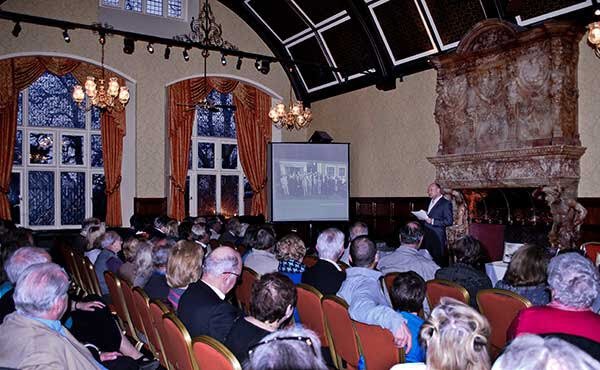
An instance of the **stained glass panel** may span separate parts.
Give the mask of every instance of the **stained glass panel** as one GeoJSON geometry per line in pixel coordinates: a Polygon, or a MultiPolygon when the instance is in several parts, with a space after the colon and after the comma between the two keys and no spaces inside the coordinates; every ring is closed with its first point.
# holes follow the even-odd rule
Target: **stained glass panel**
{"type": "Polygon", "coordinates": [[[11,215],[12,221],[16,224],[21,224],[20,215],[21,183],[21,178],[20,173],[16,172],[11,174],[11,178],[9,188],[8,198],[10,206],[11,215]]]}
{"type": "Polygon", "coordinates": [[[119,0],[102,0],[102,5],[115,7],[119,7],[119,0]]]}
{"type": "Polygon", "coordinates": [[[22,125],[23,121],[23,92],[21,91],[18,96],[18,102],[17,121],[17,125],[20,126],[22,125]]]}
{"type": "Polygon", "coordinates": [[[197,175],[197,215],[209,215],[216,214],[216,175],[197,175]]]}
{"type": "Polygon", "coordinates": [[[198,142],[198,168],[215,168],[215,143],[208,143],[198,142]]]}
{"type": "Polygon", "coordinates": [[[28,88],[28,94],[29,109],[28,114],[28,122],[29,126],[42,126],[72,128],[85,129],[85,110],[79,107],[71,97],[72,89],[78,82],[70,73],[60,77],[46,72],[28,88]]]}
{"type": "Polygon", "coordinates": [[[16,133],[15,149],[14,150],[13,165],[18,165],[18,166],[22,165],[23,147],[23,131],[21,130],[17,130],[16,133]]]}
{"type": "MultiPolygon", "coordinates": [[[[205,109],[197,108],[196,113],[196,120],[198,136],[206,136],[219,137],[236,138],[236,131],[234,115],[231,109],[224,109],[217,112],[211,112],[205,109]]],[[[211,102],[223,105],[229,105],[233,104],[233,98],[231,93],[227,94],[222,94],[215,90],[214,90],[209,93],[207,99],[211,102]]]]}
{"type": "Polygon", "coordinates": [[[133,11],[137,12],[141,12],[142,10],[142,0],[125,0],[125,10],[133,11]]]}
{"type": "Polygon", "coordinates": [[[168,0],[168,16],[171,17],[181,18],[182,16],[182,0],[168,0]]]}
{"type": "Polygon", "coordinates": [[[55,221],[55,212],[54,172],[48,171],[29,171],[28,176],[28,191],[29,225],[54,225],[55,221]]]}
{"type": "Polygon", "coordinates": [[[102,174],[92,174],[92,216],[104,221],[106,218],[106,205],[105,182],[105,176],[102,174]]]}
{"type": "Polygon", "coordinates": [[[221,149],[222,147],[222,169],[237,169],[237,157],[238,153],[236,144],[222,144],[221,149]]]}
{"type": "Polygon", "coordinates": [[[230,217],[239,213],[239,206],[238,202],[239,196],[239,175],[232,176],[223,175],[221,178],[221,213],[226,216],[230,217]]]}
{"type": "Polygon", "coordinates": [[[90,159],[91,167],[103,167],[103,159],[102,144],[102,140],[101,135],[90,135],[90,159]]]}
{"type": "Polygon", "coordinates": [[[77,225],[81,224],[85,217],[85,172],[61,172],[61,225],[77,225]]]}
{"type": "Polygon", "coordinates": [[[91,118],[91,129],[96,130],[100,130],[101,128],[101,110],[95,107],[91,107],[93,108],[90,110],[91,118]]]}
{"type": "Polygon", "coordinates": [[[146,12],[149,14],[162,16],[163,12],[162,4],[162,0],[147,0],[146,5],[146,12]]]}
{"type": "Polygon", "coordinates": [[[51,133],[30,133],[29,136],[30,153],[29,154],[29,164],[53,164],[54,154],[54,135],[51,133]]]}
{"type": "Polygon", "coordinates": [[[62,151],[61,163],[64,165],[83,165],[84,151],[84,137],[80,135],[66,135],[62,134],[62,151]]]}

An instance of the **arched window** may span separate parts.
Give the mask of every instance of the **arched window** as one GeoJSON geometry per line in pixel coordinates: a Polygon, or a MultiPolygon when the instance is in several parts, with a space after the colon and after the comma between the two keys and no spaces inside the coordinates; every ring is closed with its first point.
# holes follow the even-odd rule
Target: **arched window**
{"type": "Polygon", "coordinates": [[[92,216],[104,219],[106,214],[106,201],[102,149],[102,141],[100,131],[100,112],[96,109],[87,110],[77,105],[71,98],[72,87],[77,84],[77,80],[70,74],[59,76],[46,72],[27,88],[20,92],[19,97],[16,140],[9,196],[13,221],[24,226],[49,228],[70,227],[78,227],[85,218],[92,216]]]}

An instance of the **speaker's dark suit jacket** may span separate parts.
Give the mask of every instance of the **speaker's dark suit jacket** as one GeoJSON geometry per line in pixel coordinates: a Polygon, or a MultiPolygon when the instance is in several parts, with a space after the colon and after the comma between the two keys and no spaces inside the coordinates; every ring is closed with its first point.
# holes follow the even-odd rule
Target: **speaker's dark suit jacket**
{"type": "Polygon", "coordinates": [[[320,258],[315,265],[311,267],[309,267],[303,272],[301,281],[318,289],[323,295],[335,295],[339,289],[346,276],[345,272],[339,270],[331,263],[320,258]]]}
{"type": "Polygon", "coordinates": [[[441,266],[447,266],[446,227],[453,225],[453,218],[452,203],[442,196],[428,213],[428,216],[434,220],[433,225],[425,222],[425,226],[429,232],[426,232],[426,241],[425,246],[428,250],[436,263],[441,266]]]}
{"type": "Polygon", "coordinates": [[[192,338],[201,335],[207,335],[213,337],[221,342],[225,342],[225,338],[230,330],[235,318],[241,314],[240,310],[226,301],[220,299],[219,297],[207,284],[200,280],[190,285],[183,294],[180,299],[177,313],[179,317],[188,330],[192,338]]]}

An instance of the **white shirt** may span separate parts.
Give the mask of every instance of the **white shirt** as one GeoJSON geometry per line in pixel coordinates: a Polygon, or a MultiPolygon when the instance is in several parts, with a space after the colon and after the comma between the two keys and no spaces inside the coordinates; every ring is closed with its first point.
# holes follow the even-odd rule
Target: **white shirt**
{"type": "Polygon", "coordinates": [[[440,195],[434,199],[432,199],[429,205],[427,213],[429,214],[429,213],[438,201],[441,199],[442,195],[440,195]]]}

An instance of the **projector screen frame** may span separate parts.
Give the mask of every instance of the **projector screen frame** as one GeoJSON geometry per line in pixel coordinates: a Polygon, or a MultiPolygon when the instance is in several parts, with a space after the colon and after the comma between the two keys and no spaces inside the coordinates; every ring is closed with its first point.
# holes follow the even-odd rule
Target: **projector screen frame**
{"type": "Polygon", "coordinates": [[[318,222],[350,222],[350,178],[351,174],[350,167],[350,142],[319,143],[299,142],[269,142],[267,150],[267,184],[266,182],[267,190],[267,199],[269,200],[268,211],[268,215],[267,219],[271,222],[276,223],[303,222],[311,223],[318,222]],[[347,208],[346,212],[347,216],[346,218],[341,218],[308,220],[304,219],[298,220],[274,220],[273,213],[273,146],[277,145],[316,145],[320,146],[343,145],[347,146],[347,166],[346,170],[347,176],[347,208]]]}

